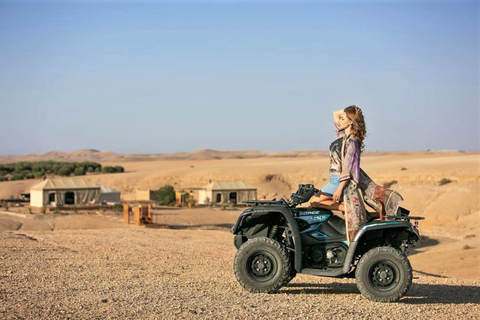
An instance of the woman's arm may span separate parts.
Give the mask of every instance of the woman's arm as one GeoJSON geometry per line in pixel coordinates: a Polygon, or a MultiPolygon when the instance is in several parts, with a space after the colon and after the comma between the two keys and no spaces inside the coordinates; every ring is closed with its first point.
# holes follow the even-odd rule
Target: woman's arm
{"type": "Polygon", "coordinates": [[[342,196],[344,187],[346,186],[349,181],[350,180],[345,180],[341,182],[340,182],[339,186],[338,186],[336,191],[334,193],[332,197],[333,201],[338,202],[341,197],[342,196]]]}
{"type": "Polygon", "coordinates": [[[360,153],[358,148],[358,144],[356,140],[350,140],[349,138],[347,149],[345,155],[342,160],[342,171],[340,177],[340,183],[332,198],[334,201],[338,202],[342,195],[345,187],[351,179],[357,184],[359,183],[360,165],[360,153]]]}
{"type": "Polygon", "coordinates": [[[346,148],[344,156],[342,159],[342,169],[339,180],[341,182],[347,180],[353,179],[358,185],[360,170],[360,152],[357,140],[352,138],[348,138],[346,142],[346,148]]]}
{"type": "Polygon", "coordinates": [[[333,112],[334,125],[334,129],[337,135],[337,137],[343,136],[345,134],[343,130],[340,131],[337,124],[341,116],[344,112],[344,109],[341,109],[333,112]]]}
{"type": "Polygon", "coordinates": [[[341,110],[334,111],[333,114],[333,118],[335,123],[337,123],[339,119],[342,114],[343,112],[344,114],[344,109],[339,109],[341,110]]]}

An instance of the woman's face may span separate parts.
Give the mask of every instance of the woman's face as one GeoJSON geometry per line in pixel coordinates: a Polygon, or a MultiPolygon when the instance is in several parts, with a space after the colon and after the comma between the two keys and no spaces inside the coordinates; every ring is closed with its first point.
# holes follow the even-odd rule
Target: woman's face
{"type": "Polygon", "coordinates": [[[344,130],[350,126],[351,122],[347,116],[345,112],[343,112],[340,116],[338,120],[337,125],[339,130],[344,130]]]}

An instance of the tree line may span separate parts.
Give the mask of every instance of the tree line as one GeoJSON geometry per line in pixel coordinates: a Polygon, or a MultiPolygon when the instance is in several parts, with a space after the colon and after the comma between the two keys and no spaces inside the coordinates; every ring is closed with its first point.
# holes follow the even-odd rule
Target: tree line
{"type": "Polygon", "coordinates": [[[29,179],[38,179],[43,177],[48,174],[52,174],[60,176],[80,176],[85,175],[88,173],[117,173],[124,172],[124,168],[120,166],[108,166],[102,167],[101,163],[93,162],[62,162],[48,160],[50,161],[28,162],[20,162],[4,164],[0,164],[0,181],[7,181],[29,179]]]}

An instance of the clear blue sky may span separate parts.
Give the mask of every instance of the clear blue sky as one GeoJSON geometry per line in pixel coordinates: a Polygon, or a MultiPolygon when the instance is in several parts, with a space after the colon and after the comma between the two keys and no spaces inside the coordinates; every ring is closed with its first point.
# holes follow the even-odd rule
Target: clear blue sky
{"type": "Polygon", "coordinates": [[[0,1],[0,155],[12,155],[93,148],[122,153],[160,153],[187,152],[200,149],[281,151],[294,150],[326,150],[334,137],[331,112],[355,103],[363,109],[367,123],[366,151],[442,150],[447,149],[479,151],[479,1],[178,1],[0,1]]]}

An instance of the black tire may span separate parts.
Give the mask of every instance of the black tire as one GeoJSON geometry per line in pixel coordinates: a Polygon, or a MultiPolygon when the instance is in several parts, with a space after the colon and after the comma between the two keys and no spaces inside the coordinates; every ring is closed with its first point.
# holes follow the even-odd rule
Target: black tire
{"type": "Polygon", "coordinates": [[[286,280],[284,281],[283,285],[287,285],[289,283],[296,277],[297,273],[297,272],[293,266],[292,265],[290,273],[286,280]]]}
{"type": "Polygon", "coordinates": [[[289,263],[291,267],[290,273],[289,275],[283,284],[283,285],[287,285],[292,280],[296,277],[297,273],[293,264],[294,258],[294,254],[292,253],[290,253],[289,263]]]}
{"type": "Polygon", "coordinates": [[[367,298],[374,301],[383,302],[392,302],[397,301],[406,294],[412,283],[412,268],[408,259],[401,251],[392,247],[377,247],[367,252],[359,261],[356,271],[356,280],[357,286],[361,293],[367,298]]]}
{"type": "Polygon", "coordinates": [[[254,293],[272,293],[277,291],[285,282],[291,273],[291,268],[288,255],[285,249],[276,241],[270,238],[260,237],[248,241],[241,246],[235,255],[234,264],[234,271],[238,282],[247,290],[254,293]]]}

